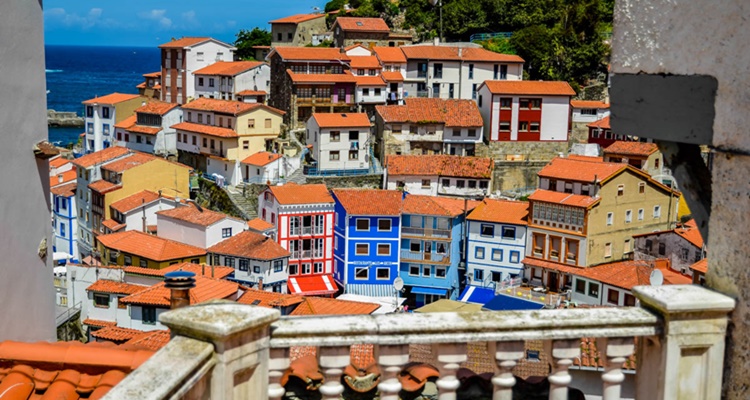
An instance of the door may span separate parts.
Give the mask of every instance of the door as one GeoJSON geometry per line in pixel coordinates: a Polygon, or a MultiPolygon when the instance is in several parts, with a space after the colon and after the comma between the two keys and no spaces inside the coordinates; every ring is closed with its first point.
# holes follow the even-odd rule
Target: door
{"type": "Polygon", "coordinates": [[[548,272],[547,277],[547,284],[548,288],[552,291],[557,292],[559,291],[558,282],[558,273],[556,272],[548,272]]]}
{"type": "Polygon", "coordinates": [[[431,97],[435,98],[439,98],[440,96],[440,84],[438,83],[433,83],[432,88],[432,95],[431,97]]]}

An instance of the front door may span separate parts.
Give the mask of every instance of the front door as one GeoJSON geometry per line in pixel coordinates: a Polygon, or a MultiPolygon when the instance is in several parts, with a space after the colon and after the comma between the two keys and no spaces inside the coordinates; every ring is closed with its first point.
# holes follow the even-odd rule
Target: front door
{"type": "Polygon", "coordinates": [[[547,284],[548,288],[552,291],[557,292],[559,291],[558,286],[558,273],[556,272],[548,272],[547,277],[547,284]]]}

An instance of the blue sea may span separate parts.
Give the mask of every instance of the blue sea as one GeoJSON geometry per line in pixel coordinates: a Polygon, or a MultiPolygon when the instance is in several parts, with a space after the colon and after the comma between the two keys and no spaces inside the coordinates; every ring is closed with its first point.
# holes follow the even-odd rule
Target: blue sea
{"type": "MultiPolygon", "coordinates": [[[[160,50],[156,47],[105,47],[83,46],[57,46],[45,45],[47,96],[47,108],[59,111],[74,111],[81,117],[83,113],[82,101],[115,92],[126,93],[137,93],[135,86],[143,81],[142,74],[158,71],[160,66],[160,50]]],[[[75,143],[83,128],[49,128],[49,140],[63,146],[69,143],[75,143]]]]}

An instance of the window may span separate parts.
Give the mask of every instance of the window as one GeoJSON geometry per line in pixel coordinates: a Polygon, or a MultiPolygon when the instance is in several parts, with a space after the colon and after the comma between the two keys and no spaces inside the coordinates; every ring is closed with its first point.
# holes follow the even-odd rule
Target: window
{"type": "Polygon", "coordinates": [[[627,223],[631,223],[632,219],[632,210],[626,210],[625,215],[625,222],[627,223]]]}
{"type": "Polygon", "coordinates": [[[626,239],[624,242],[624,246],[623,251],[624,254],[630,253],[632,250],[631,241],[630,239],[626,239]]]}
{"type": "Polygon", "coordinates": [[[519,121],[518,126],[518,131],[524,132],[528,131],[528,122],[526,121],[519,121]]]}
{"type": "Polygon", "coordinates": [[[666,247],[665,243],[659,243],[658,250],[658,254],[661,255],[665,255],[666,253],[666,247]]]}
{"type": "Polygon", "coordinates": [[[376,96],[380,96],[381,94],[381,89],[379,88],[375,88],[374,91],[374,95],[376,96]]]}
{"type": "Polygon", "coordinates": [[[655,205],[653,211],[653,218],[660,218],[661,214],[661,209],[659,205],[655,205]]]}
{"type": "Polygon", "coordinates": [[[272,119],[268,118],[266,118],[265,121],[265,128],[268,129],[272,128],[272,119]]]}
{"type": "Polygon", "coordinates": [[[369,231],[370,227],[370,220],[368,219],[356,219],[356,230],[359,231],[369,231]]]}
{"type": "Polygon", "coordinates": [[[506,226],[502,227],[502,238],[505,239],[515,239],[515,228],[513,227],[504,227],[506,226]]]}
{"type": "Polygon", "coordinates": [[[254,265],[253,268],[253,272],[257,274],[260,274],[261,272],[261,266],[257,265],[254,265]]]}
{"type": "Polygon", "coordinates": [[[427,70],[428,66],[427,63],[418,63],[417,73],[419,78],[425,78],[427,75],[427,70]]]}
{"type": "Polygon", "coordinates": [[[379,219],[378,222],[378,231],[384,231],[388,232],[391,231],[392,227],[392,221],[389,219],[379,219]]]}
{"type": "Polygon", "coordinates": [[[530,107],[533,109],[540,109],[541,107],[541,99],[530,99],[530,107]]]}
{"type": "Polygon", "coordinates": [[[478,97],[478,105],[481,109],[483,101],[483,97],[484,96],[480,95],[478,97]]]}
{"type": "Polygon", "coordinates": [[[410,264],[409,275],[412,276],[419,276],[420,274],[420,269],[419,265],[410,264]]]}
{"type": "Polygon", "coordinates": [[[597,109],[587,108],[583,108],[585,109],[581,109],[581,115],[585,115],[596,116],[597,114],[597,109]]]}
{"type": "Polygon", "coordinates": [[[468,137],[476,137],[476,129],[468,129],[468,137]]]}
{"type": "Polygon", "coordinates": [[[340,157],[340,152],[338,151],[330,151],[329,154],[329,161],[339,161],[340,157]]]}
{"type": "Polygon", "coordinates": [[[638,212],[638,220],[641,221],[644,219],[644,209],[639,209],[638,212]]]}
{"type": "Polygon", "coordinates": [[[203,144],[202,142],[203,147],[208,147],[208,143],[207,138],[204,137],[203,140],[203,144]]]}
{"type": "Polygon", "coordinates": [[[367,268],[368,267],[355,267],[355,279],[358,280],[367,280],[369,276],[369,272],[367,268]]]}
{"type": "Polygon", "coordinates": [[[93,106],[87,106],[86,109],[86,116],[90,118],[91,118],[95,115],[94,114],[93,106]]]}
{"type": "Polygon", "coordinates": [[[644,194],[645,192],[645,183],[639,183],[639,194],[644,194]]]}
{"type": "Polygon", "coordinates": [[[340,132],[338,131],[331,131],[329,137],[330,135],[330,142],[339,142],[340,140],[340,132]]]}
{"type": "Polygon", "coordinates": [[[456,187],[460,189],[466,188],[465,187],[465,180],[460,180],[460,179],[456,181],[456,187]]]}
{"type": "Polygon", "coordinates": [[[274,272],[282,272],[283,270],[283,260],[276,260],[274,261],[273,262],[273,268],[274,272]]]}
{"type": "Polygon", "coordinates": [[[431,275],[431,267],[429,266],[423,266],[422,269],[422,276],[425,277],[430,277],[431,275]]]}
{"type": "Polygon", "coordinates": [[[608,289],[607,300],[609,303],[617,305],[619,301],[619,291],[611,289],[608,289]]]}
{"type": "Polygon", "coordinates": [[[209,78],[209,87],[214,87],[215,85],[215,79],[213,78],[209,78]]]}
{"type": "Polygon", "coordinates": [[[248,119],[248,128],[255,128],[255,119],[248,119]]]}
{"type": "Polygon", "coordinates": [[[348,153],[348,159],[351,160],[355,160],[355,161],[359,159],[359,151],[355,150],[350,150],[348,153]]]}
{"type": "Polygon", "coordinates": [[[494,225],[490,224],[481,224],[480,227],[480,234],[481,236],[490,237],[494,237],[494,225]]]}
{"type": "Polygon", "coordinates": [[[104,294],[94,293],[93,295],[94,305],[97,307],[104,308],[108,308],[109,306],[109,296],[108,294],[104,294]]]}
{"type": "Polygon", "coordinates": [[[298,275],[299,267],[298,265],[294,264],[290,264],[289,266],[289,270],[288,274],[291,275],[298,275]]]}
{"type": "Polygon", "coordinates": [[[589,297],[598,297],[599,293],[599,283],[589,282],[588,293],[589,297]]]}
{"type": "Polygon", "coordinates": [[[499,124],[499,130],[502,132],[509,132],[511,129],[511,123],[508,121],[501,121],[499,124]]]}
{"type": "Polygon", "coordinates": [[[109,107],[103,107],[102,110],[102,118],[108,119],[109,117],[110,119],[110,111],[109,107]]]}
{"type": "Polygon", "coordinates": [[[376,275],[378,280],[386,280],[390,279],[390,269],[388,268],[377,268],[376,271],[376,275]]]}
{"type": "Polygon", "coordinates": [[[234,268],[235,264],[235,260],[234,257],[226,257],[225,255],[224,260],[224,265],[230,267],[234,268]]]}
{"type": "Polygon", "coordinates": [[[229,228],[223,228],[222,231],[222,238],[228,238],[232,236],[232,229],[231,227],[229,228]]]}
{"type": "Polygon", "coordinates": [[[421,250],[421,242],[419,241],[411,241],[410,244],[410,251],[413,252],[420,252],[421,250]]]}
{"type": "Polygon", "coordinates": [[[624,306],[634,307],[636,305],[636,301],[635,297],[631,294],[626,293],[624,297],[624,306]]]}
{"type": "Polygon", "coordinates": [[[618,185],[617,192],[617,196],[623,196],[624,194],[624,185],[618,185]]]}
{"type": "Polygon", "coordinates": [[[500,107],[503,109],[510,109],[512,106],[512,98],[501,98],[500,101],[500,107]]]}
{"type": "Polygon", "coordinates": [[[154,307],[142,307],[142,322],[145,324],[155,324],[156,322],[156,308],[154,307]]]}
{"type": "Polygon", "coordinates": [[[425,188],[429,188],[431,185],[431,180],[427,179],[423,179],[422,182],[422,187],[425,188]]]}
{"type": "Polygon", "coordinates": [[[311,271],[311,264],[309,263],[303,263],[302,266],[302,274],[304,274],[309,275],[311,271]]]}
{"type": "Polygon", "coordinates": [[[606,243],[605,246],[604,253],[604,257],[607,258],[608,258],[612,256],[612,244],[610,243],[606,243]]]}
{"type": "Polygon", "coordinates": [[[139,262],[139,266],[143,268],[147,268],[148,267],[148,263],[146,259],[141,258],[139,262]]]}
{"type": "Polygon", "coordinates": [[[484,250],[486,250],[482,247],[476,247],[475,250],[475,258],[478,259],[484,259],[484,250]]]}
{"type": "Polygon", "coordinates": [[[467,181],[468,185],[468,188],[471,189],[475,189],[477,185],[477,182],[474,180],[469,180],[467,181]]]}
{"type": "Polygon", "coordinates": [[[363,96],[369,96],[369,88],[363,88],[363,96]]]}
{"type": "Polygon", "coordinates": [[[356,244],[356,255],[369,255],[369,244],[363,243],[360,243],[356,244]]]}
{"type": "Polygon", "coordinates": [[[472,87],[472,99],[476,99],[477,95],[477,84],[473,84],[472,87]]]}
{"type": "Polygon", "coordinates": [[[128,266],[132,265],[132,257],[129,255],[124,255],[124,265],[128,266]]]}
{"type": "Polygon", "coordinates": [[[441,63],[435,63],[433,66],[433,78],[437,78],[438,79],[442,78],[443,74],[443,64],[441,63]]]}
{"type": "Polygon", "coordinates": [[[377,247],[377,255],[382,256],[389,256],[391,252],[390,251],[390,244],[378,244],[377,247]]]}
{"type": "Polygon", "coordinates": [[[475,269],[474,272],[474,281],[479,281],[479,282],[483,281],[484,277],[484,271],[481,269],[475,269]]]}
{"type": "Polygon", "coordinates": [[[660,163],[660,161],[657,157],[654,161],[654,168],[657,168],[658,170],[660,163]]]}
{"type": "Polygon", "coordinates": [[[510,262],[512,263],[516,263],[516,264],[520,262],[520,252],[518,251],[511,251],[510,254],[510,262]]]}
{"type": "Polygon", "coordinates": [[[585,294],[586,282],[586,281],[578,279],[577,281],[576,279],[575,290],[576,293],[585,294]]]}
{"type": "Polygon", "coordinates": [[[445,187],[449,187],[450,185],[450,180],[448,179],[442,179],[442,186],[445,187]]]}
{"type": "Polygon", "coordinates": [[[533,132],[539,132],[540,130],[540,123],[538,122],[531,122],[530,125],[530,131],[533,132]]]}
{"type": "Polygon", "coordinates": [[[503,250],[501,249],[494,249],[492,250],[491,259],[494,261],[502,261],[503,255],[503,250]]]}
{"type": "Polygon", "coordinates": [[[468,78],[471,79],[473,79],[474,75],[474,64],[469,64],[468,78]]]}
{"type": "Polygon", "coordinates": [[[437,267],[436,265],[435,270],[435,276],[438,278],[445,278],[446,276],[446,268],[444,267],[437,267]]]}
{"type": "Polygon", "coordinates": [[[611,212],[607,213],[606,222],[606,223],[608,226],[613,225],[613,214],[614,213],[611,212]]]}

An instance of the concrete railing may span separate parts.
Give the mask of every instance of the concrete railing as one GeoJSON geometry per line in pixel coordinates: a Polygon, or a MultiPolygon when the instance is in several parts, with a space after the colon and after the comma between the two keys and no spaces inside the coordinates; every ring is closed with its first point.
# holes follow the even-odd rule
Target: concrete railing
{"type": "Polygon", "coordinates": [[[499,367],[491,381],[493,400],[512,399],[516,380],[511,371],[525,356],[525,340],[542,341],[551,366],[549,376],[549,400],[567,399],[569,388],[576,386],[568,369],[581,354],[582,338],[594,338],[604,366],[601,375],[602,398],[606,400],[620,399],[625,379],[623,364],[631,355],[636,354],[635,394],[637,399],[715,399],[720,397],[727,315],[735,306],[734,300],[698,286],[673,285],[656,287],[635,287],[634,292],[640,301],[640,307],[575,309],[499,312],[402,314],[282,318],[277,310],[225,302],[206,303],[161,314],[160,321],[171,329],[173,340],[107,394],[106,399],[281,399],[287,390],[281,385],[283,375],[290,365],[290,347],[315,346],[323,383],[318,389],[323,399],[340,399],[343,392],[342,372],[350,363],[350,346],[365,344],[374,345],[374,359],[382,372],[377,388],[381,400],[397,400],[402,387],[399,375],[409,360],[409,344],[430,345],[439,375],[436,382],[439,400],[455,399],[461,383],[457,375],[461,363],[467,361],[467,343],[487,343],[487,352],[499,367]]]}

